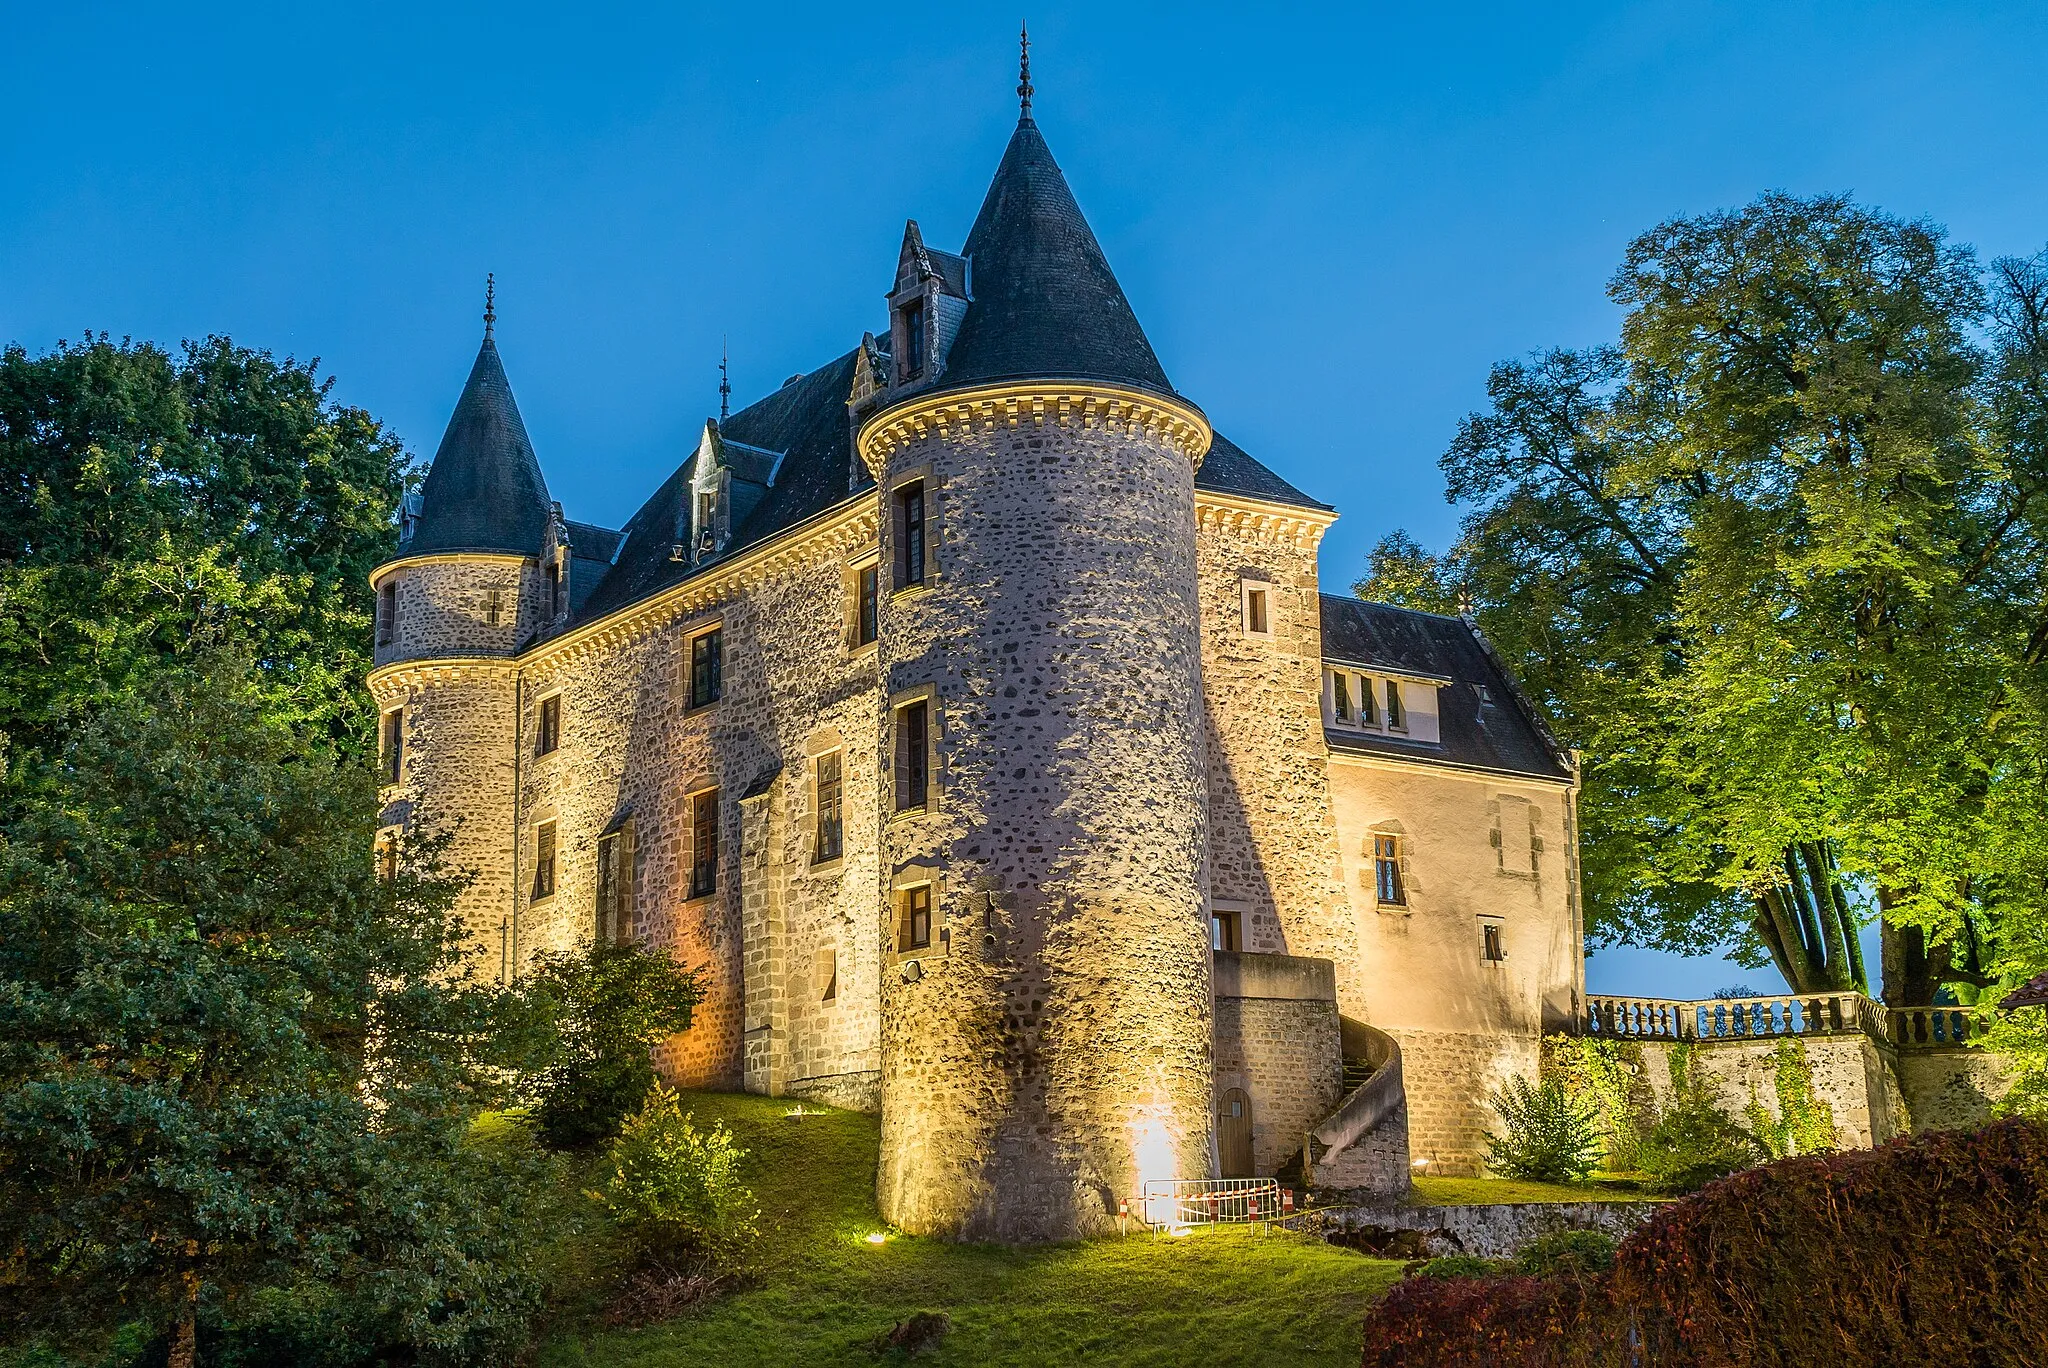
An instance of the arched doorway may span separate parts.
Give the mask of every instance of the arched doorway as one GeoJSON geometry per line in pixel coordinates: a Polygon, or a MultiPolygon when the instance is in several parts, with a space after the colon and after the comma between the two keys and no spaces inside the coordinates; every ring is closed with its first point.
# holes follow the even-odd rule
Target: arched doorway
{"type": "Polygon", "coordinates": [[[1217,1140],[1220,1176],[1228,1178],[1253,1176],[1252,1111],[1249,1097],[1242,1089],[1231,1088],[1222,1095],[1218,1107],[1217,1140]]]}

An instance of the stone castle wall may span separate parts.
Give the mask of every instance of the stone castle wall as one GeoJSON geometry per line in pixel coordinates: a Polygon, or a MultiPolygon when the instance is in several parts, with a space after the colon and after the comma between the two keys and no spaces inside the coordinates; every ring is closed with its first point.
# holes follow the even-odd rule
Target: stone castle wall
{"type": "Polygon", "coordinates": [[[1342,1065],[1339,1019],[1330,962],[1279,955],[1218,953],[1215,958],[1215,1089],[1219,1102],[1230,1088],[1242,1089],[1252,1101],[1253,1174],[1270,1177],[1302,1149],[1306,1132],[1329,1116],[1340,1100],[1342,1065]]]}
{"type": "MultiPolygon", "coordinates": [[[[1183,442],[1079,396],[945,410],[932,422],[882,432],[884,498],[905,477],[925,477],[937,573],[928,586],[891,597],[880,620],[886,691],[933,690],[939,792],[934,812],[895,818],[883,827],[885,873],[893,879],[934,871],[945,937],[911,974],[902,960],[883,974],[883,1147],[879,1191],[884,1217],[906,1229],[1009,1239],[1064,1238],[1108,1225],[1118,1199],[1139,1192],[1143,1178],[1208,1172],[1211,1116],[1209,955],[1202,883],[1204,828],[1192,461],[1183,442]]],[[[894,560],[893,530],[884,528],[883,566],[894,560]]]]}
{"type": "Polygon", "coordinates": [[[1321,715],[1321,649],[1316,546],[1322,527],[1317,522],[1249,515],[1220,504],[1204,504],[1197,537],[1207,751],[1209,892],[1215,905],[1243,909],[1243,951],[1330,959],[1336,966],[1340,1009],[1357,1019],[1366,1017],[1367,986],[1359,963],[1352,909],[1341,880],[1321,715]],[[1247,582],[1268,587],[1270,634],[1247,631],[1242,598],[1247,582]]]}

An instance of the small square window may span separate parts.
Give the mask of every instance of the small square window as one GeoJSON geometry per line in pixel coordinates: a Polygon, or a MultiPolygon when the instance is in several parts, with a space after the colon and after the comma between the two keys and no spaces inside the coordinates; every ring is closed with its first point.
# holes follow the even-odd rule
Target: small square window
{"type": "Polygon", "coordinates": [[[694,709],[704,707],[716,702],[722,697],[722,629],[714,628],[691,638],[689,646],[689,708],[694,709]]]}
{"type": "Polygon", "coordinates": [[[561,718],[561,694],[553,694],[539,701],[535,738],[536,756],[544,756],[558,749],[560,742],[561,718]]]}
{"type": "Polygon", "coordinates": [[[1504,946],[1502,925],[1496,922],[1482,922],[1482,957],[1489,962],[1502,962],[1506,957],[1504,946]]]}
{"type": "Polygon", "coordinates": [[[536,865],[531,898],[536,901],[553,896],[556,890],[557,826],[551,821],[539,824],[536,830],[536,865]]]}
{"type": "Polygon", "coordinates": [[[1401,866],[1400,837],[1382,834],[1374,836],[1375,882],[1378,903],[1383,906],[1405,906],[1405,890],[1401,866]]]}
{"type": "Polygon", "coordinates": [[[1212,950],[1237,953],[1243,950],[1242,935],[1243,913],[1233,910],[1214,909],[1212,913],[1212,950]]]}

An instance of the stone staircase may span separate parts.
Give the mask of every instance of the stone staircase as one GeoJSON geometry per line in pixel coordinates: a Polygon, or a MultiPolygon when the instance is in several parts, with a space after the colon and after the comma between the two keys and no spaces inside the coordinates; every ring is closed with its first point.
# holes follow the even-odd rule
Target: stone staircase
{"type": "Polygon", "coordinates": [[[1342,1020],[1343,1065],[1341,1101],[1331,1115],[1307,1134],[1303,1150],[1290,1162],[1283,1176],[1300,1181],[1307,1188],[1328,1192],[1386,1197],[1406,1195],[1410,1182],[1406,1100],[1398,1041],[1380,1030],[1347,1018],[1342,1020]]]}

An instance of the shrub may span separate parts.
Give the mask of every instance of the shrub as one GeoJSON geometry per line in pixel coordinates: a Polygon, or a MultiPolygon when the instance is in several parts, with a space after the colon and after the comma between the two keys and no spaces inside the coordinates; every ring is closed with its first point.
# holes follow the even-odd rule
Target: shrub
{"type": "Polygon", "coordinates": [[[1415,1270],[1415,1276],[1436,1279],[1487,1277],[1502,1273],[1504,1267],[1499,1262],[1474,1255],[1460,1253],[1432,1258],[1415,1270]]]}
{"type": "Polygon", "coordinates": [[[2048,1363],[2048,1264],[2037,1253],[2048,1240],[2048,1125],[2010,1119],[1976,1132],[1940,1131],[1902,1139],[1874,1151],[1786,1159],[1742,1173],[1660,1211],[1619,1245],[1611,1272],[1580,1278],[1406,1279],[1366,1319],[1364,1364],[1431,1368],[1486,1364],[1555,1368],[1638,1362],[1666,1368],[1801,1368],[1815,1364],[2048,1363]]]}
{"type": "Polygon", "coordinates": [[[1587,1276],[1605,1272],[1613,1267],[1617,1248],[1615,1240],[1602,1232],[1590,1230],[1561,1230],[1544,1234],[1531,1241],[1518,1252],[1514,1260],[1515,1271],[1528,1276],[1587,1276]]]}
{"type": "Polygon", "coordinates": [[[1600,1151],[1600,1136],[1586,1108],[1570,1094],[1562,1081],[1554,1075],[1533,1086],[1525,1078],[1514,1077],[1492,1097],[1492,1105],[1503,1121],[1503,1135],[1487,1135],[1489,1168],[1505,1177],[1556,1182],[1582,1180],[1592,1168],[1600,1151]]]}
{"type": "Polygon", "coordinates": [[[535,1116],[542,1139],[553,1148],[575,1148],[616,1136],[625,1117],[641,1105],[655,1081],[650,1048],[689,1026],[702,993],[694,971],[676,963],[669,955],[636,942],[598,942],[578,951],[540,956],[523,982],[526,999],[543,1040],[538,1049],[540,1064],[534,1072],[535,1116]]]}
{"type": "Polygon", "coordinates": [[[1713,1080],[1697,1067],[1692,1046],[1672,1046],[1667,1056],[1673,1087],[1671,1100],[1638,1145],[1638,1166],[1653,1191],[1677,1194],[1694,1192],[1714,1180],[1753,1164],[1759,1157],[1757,1143],[1722,1109],[1713,1080]]]}
{"type": "Polygon", "coordinates": [[[656,1082],[639,1111],[627,1120],[610,1153],[611,1175],[603,1190],[592,1194],[650,1257],[662,1262],[700,1257],[722,1267],[737,1263],[755,1236],[758,1211],[752,1192],[738,1179],[745,1153],[722,1122],[699,1130],[673,1091],[656,1082]]]}

